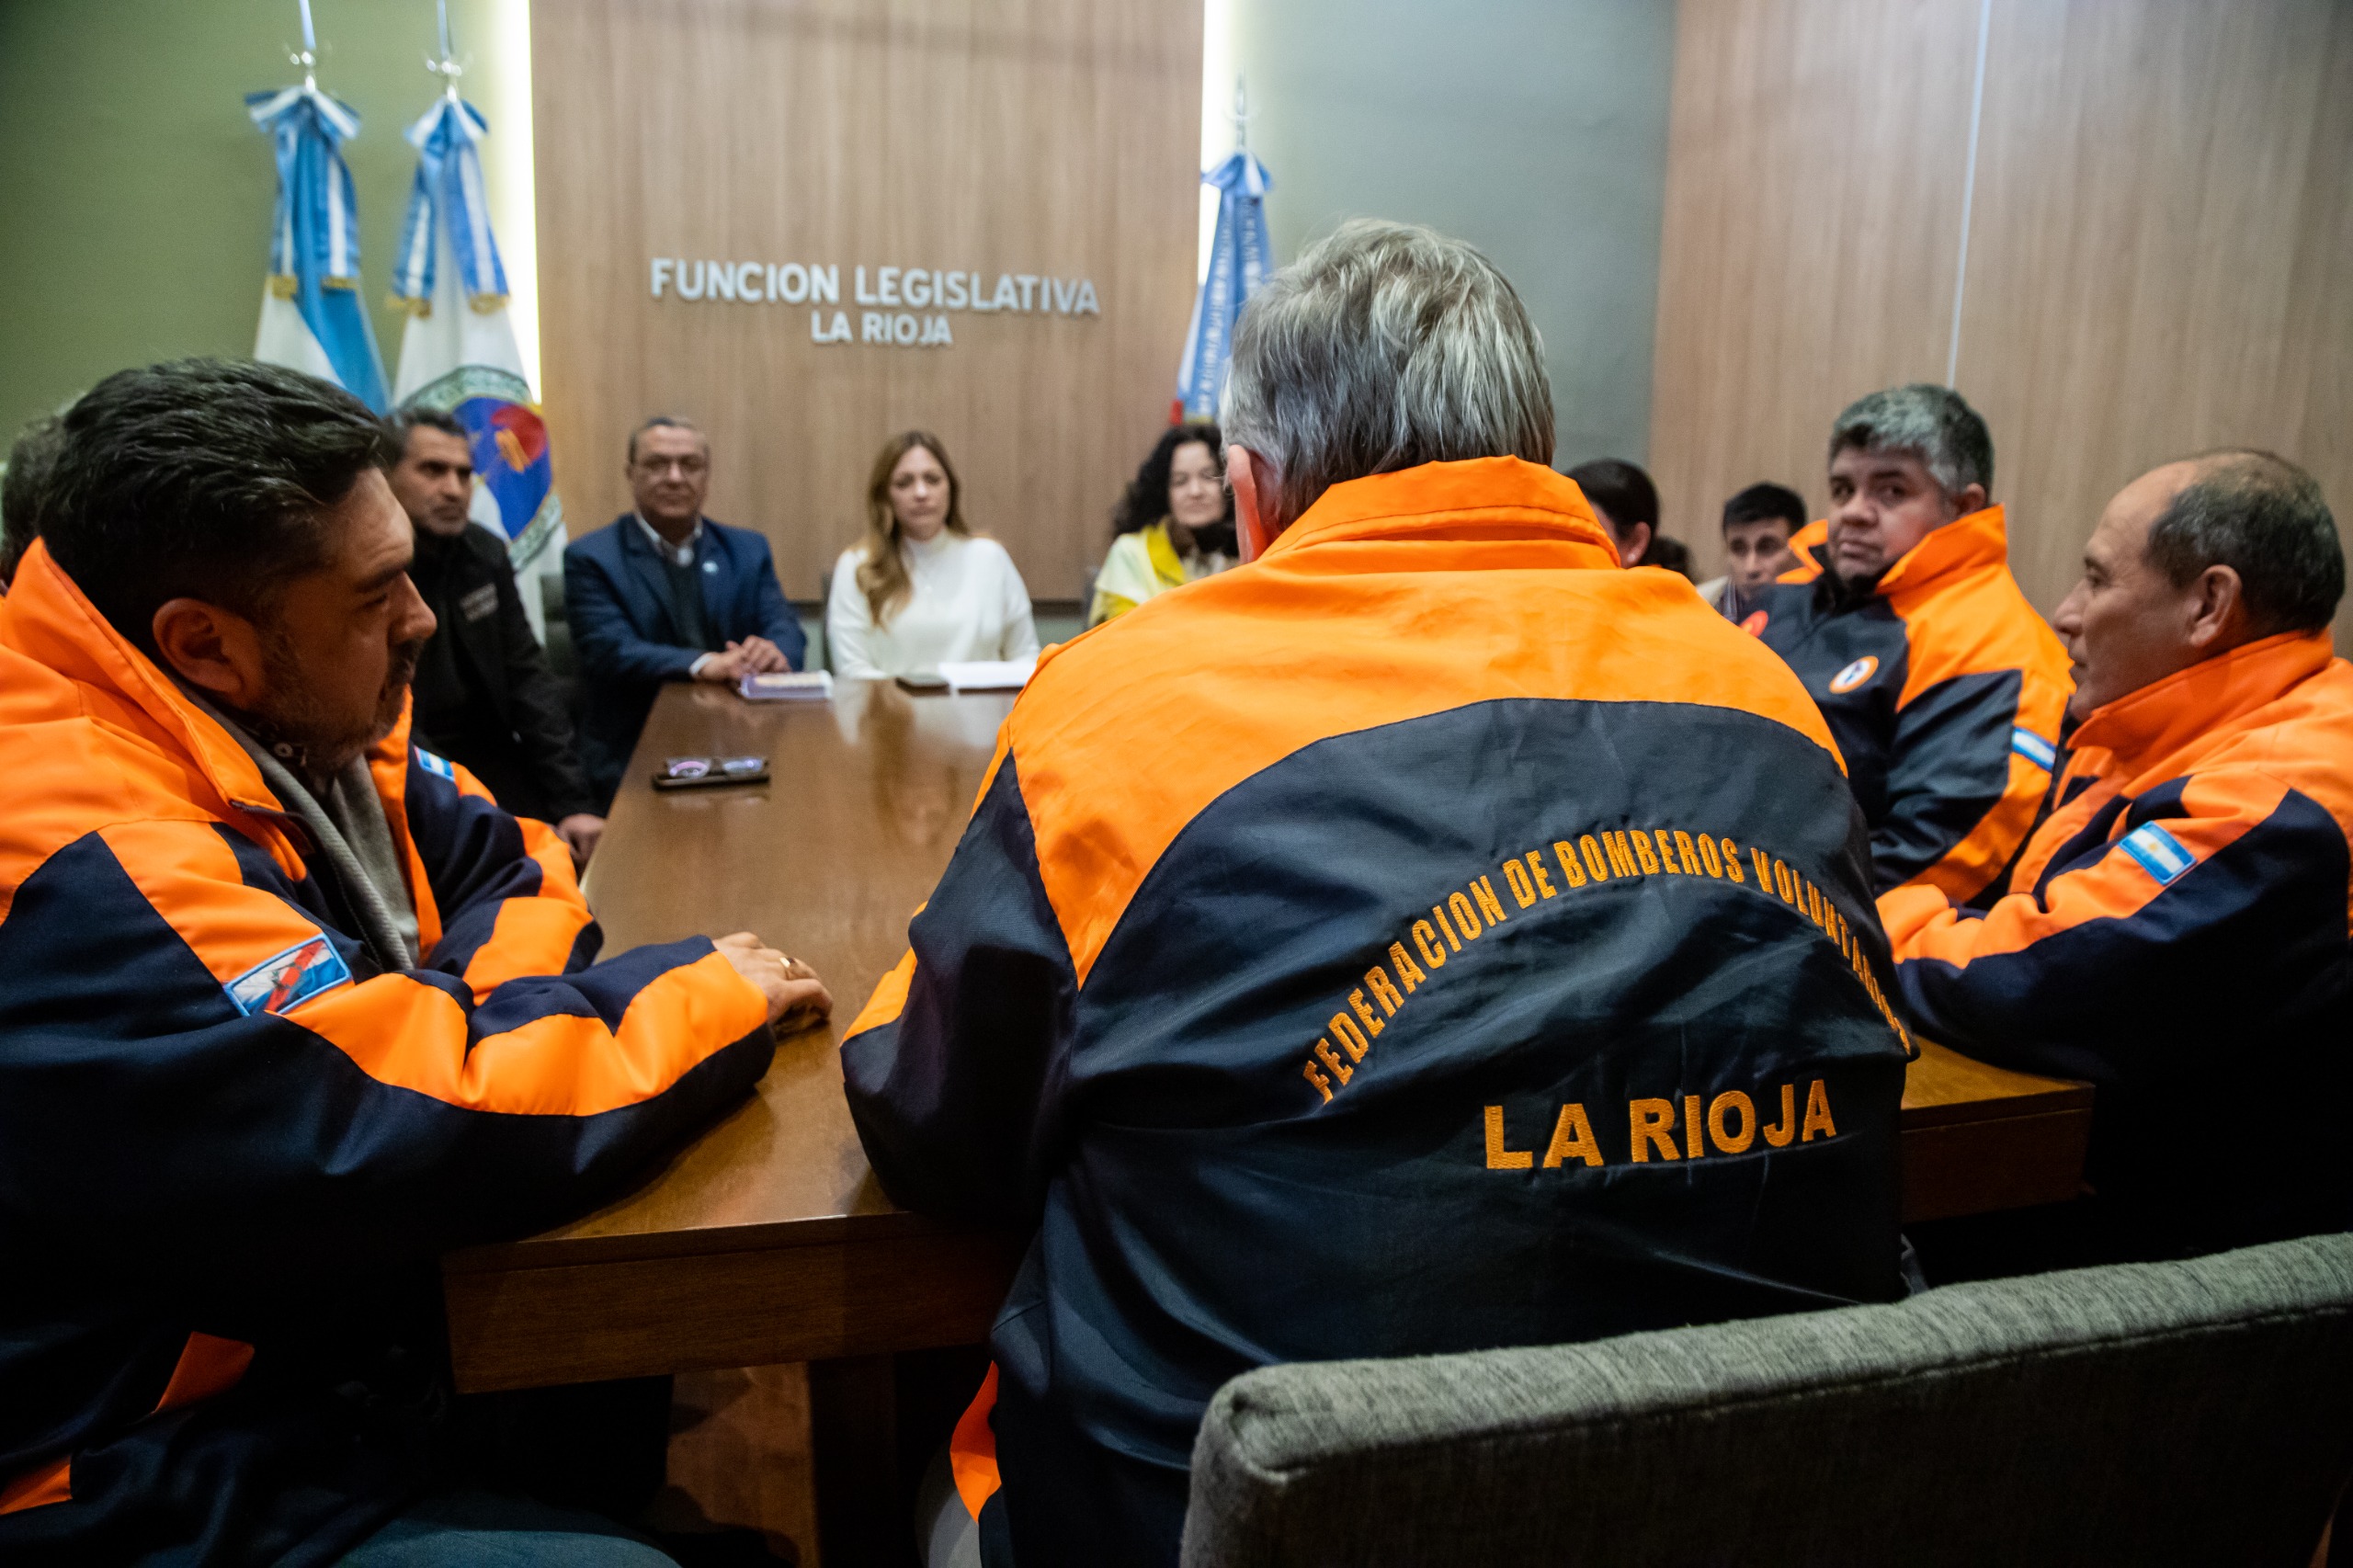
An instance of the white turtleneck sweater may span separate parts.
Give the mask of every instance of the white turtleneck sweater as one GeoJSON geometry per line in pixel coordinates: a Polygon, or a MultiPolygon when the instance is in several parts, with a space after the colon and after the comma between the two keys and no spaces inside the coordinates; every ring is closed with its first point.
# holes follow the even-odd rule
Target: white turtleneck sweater
{"type": "Polygon", "coordinates": [[[832,673],[842,677],[886,677],[934,671],[944,661],[1015,660],[1033,657],[1040,649],[1026,585],[1006,551],[995,540],[943,532],[926,543],[902,542],[913,589],[882,627],[874,625],[866,594],[857,585],[856,574],[866,554],[863,546],[844,551],[835,564],[829,597],[826,624],[832,673]]]}

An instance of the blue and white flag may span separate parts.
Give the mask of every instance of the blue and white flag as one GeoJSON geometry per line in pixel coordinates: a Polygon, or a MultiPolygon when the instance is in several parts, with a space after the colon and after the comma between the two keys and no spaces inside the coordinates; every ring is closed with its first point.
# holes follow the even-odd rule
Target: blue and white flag
{"type": "Polygon", "coordinates": [[[478,145],[487,123],[473,105],[447,95],[405,132],[420,155],[397,256],[392,292],[395,299],[426,314],[434,295],[440,249],[436,238],[446,238],[461,271],[465,296],[476,311],[489,311],[505,302],[507,291],[505,273],[489,219],[478,145]]]}
{"type": "Polygon", "coordinates": [[[1171,422],[1215,419],[1226,378],[1233,330],[1243,306],[1273,270],[1271,242],[1266,224],[1263,197],[1272,182],[1264,165],[1245,150],[1237,150],[1202,177],[1203,183],[1219,188],[1221,199],[1208,271],[1199,290],[1178,379],[1171,422]]]}
{"type": "Polygon", "coordinates": [[[528,381],[508,310],[506,275],[489,217],[478,144],[488,129],[483,115],[450,92],[406,133],[420,155],[394,273],[393,298],[408,309],[394,391],[396,402],[453,414],[471,434],[477,479],[472,518],[505,539],[534,631],[545,639],[540,577],[555,573],[565,536],[561,504],[553,487],[548,432],[528,381]]]}
{"type": "Polygon", "coordinates": [[[336,382],[381,414],[389,406],[382,362],[359,291],[359,242],[354,183],[339,147],[360,130],[358,115],[307,81],[301,85],[245,96],[253,122],[274,140],[278,181],[270,258],[255,350],[256,359],[284,365],[336,382]]]}

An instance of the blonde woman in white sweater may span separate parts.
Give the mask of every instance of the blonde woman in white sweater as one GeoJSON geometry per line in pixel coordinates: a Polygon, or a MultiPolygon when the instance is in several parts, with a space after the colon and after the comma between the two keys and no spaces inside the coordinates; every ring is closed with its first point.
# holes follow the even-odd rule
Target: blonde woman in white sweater
{"type": "Polygon", "coordinates": [[[838,558],[831,585],[826,626],[833,673],[839,677],[885,677],[933,672],[942,662],[1031,659],[1040,650],[1026,585],[1002,545],[973,534],[961,513],[961,484],[938,438],[924,431],[908,431],[887,441],[876,458],[870,479],[866,539],[838,558]]]}

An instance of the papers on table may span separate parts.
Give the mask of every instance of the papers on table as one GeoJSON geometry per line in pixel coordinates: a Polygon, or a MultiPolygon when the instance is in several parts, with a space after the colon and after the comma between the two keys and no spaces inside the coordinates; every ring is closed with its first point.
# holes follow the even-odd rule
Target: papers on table
{"type": "Polygon", "coordinates": [[[809,701],[830,700],[832,694],[832,677],[826,671],[801,672],[785,671],[769,674],[745,674],[739,681],[738,693],[748,701],[809,701]]]}
{"type": "Polygon", "coordinates": [[[940,676],[948,681],[952,691],[1018,690],[1025,685],[1034,671],[1036,661],[1032,658],[1012,661],[943,662],[938,667],[940,676]]]}

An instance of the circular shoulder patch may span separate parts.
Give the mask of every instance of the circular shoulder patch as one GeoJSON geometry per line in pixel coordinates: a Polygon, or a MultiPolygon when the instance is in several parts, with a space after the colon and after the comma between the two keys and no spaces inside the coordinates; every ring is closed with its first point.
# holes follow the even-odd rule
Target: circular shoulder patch
{"type": "Polygon", "coordinates": [[[1829,682],[1828,689],[1831,694],[1844,694],[1853,690],[1869,681],[1878,671],[1879,662],[1874,655],[1864,655],[1841,669],[1829,682]]]}

